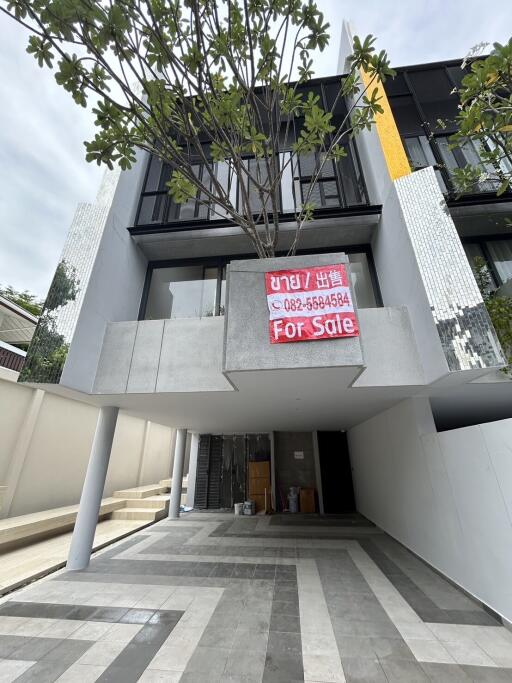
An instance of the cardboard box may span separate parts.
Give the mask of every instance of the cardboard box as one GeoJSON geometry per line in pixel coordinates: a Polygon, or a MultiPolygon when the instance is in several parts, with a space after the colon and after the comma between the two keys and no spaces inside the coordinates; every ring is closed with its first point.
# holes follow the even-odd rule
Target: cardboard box
{"type": "Polygon", "coordinates": [[[300,513],[313,513],[316,511],[315,498],[315,488],[300,488],[300,513]]]}
{"type": "Polygon", "coordinates": [[[263,477],[270,478],[270,462],[268,461],[253,462],[249,461],[248,473],[249,479],[263,477]]]}

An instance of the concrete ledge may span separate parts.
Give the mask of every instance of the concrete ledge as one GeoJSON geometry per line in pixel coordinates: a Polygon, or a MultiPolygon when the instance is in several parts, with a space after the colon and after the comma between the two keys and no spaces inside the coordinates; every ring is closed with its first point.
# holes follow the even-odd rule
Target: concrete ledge
{"type": "MultiPolygon", "coordinates": [[[[36,536],[66,529],[74,525],[78,511],[78,505],[73,505],[5,519],[0,521],[0,547],[10,543],[24,541],[36,536]]],[[[126,502],[122,499],[109,498],[102,500],[99,517],[102,517],[124,507],[126,502]]]]}

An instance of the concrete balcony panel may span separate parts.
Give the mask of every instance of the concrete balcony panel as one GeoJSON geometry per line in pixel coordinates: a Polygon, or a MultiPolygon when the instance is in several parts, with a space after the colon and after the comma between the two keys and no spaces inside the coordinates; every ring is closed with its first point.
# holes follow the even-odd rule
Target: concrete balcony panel
{"type": "Polygon", "coordinates": [[[209,317],[198,319],[184,319],[166,320],[164,330],[156,390],[158,392],[199,392],[232,391],[233,388],[222,373],[222,356],[224,321],[223,317],[209,317]]]}
{"type": "Polygon", "coordinates": [[[266,259],[235,261],[228,266],[227,291],[227,306],[224,353],[224,370],[226,374],[250,371],[277,370],[294,370],[316,368],[354,368],[353,377],[357,375],[364,364],[360,337],[349,337],[318,341],[306,341],[298,343],[271,344],[269,338],[269,316],[265,286],[265,272],[343,263],[349,272],[348,256],[341,253],[266,259]]]}
{"type": "Polygon", "coordinates": [[[232,391],[232,387],[222,373],[223,317],[212,318],[135,321],[107,324],[94,385],[94,394],[142,394],[146,393],[232,391]]]}

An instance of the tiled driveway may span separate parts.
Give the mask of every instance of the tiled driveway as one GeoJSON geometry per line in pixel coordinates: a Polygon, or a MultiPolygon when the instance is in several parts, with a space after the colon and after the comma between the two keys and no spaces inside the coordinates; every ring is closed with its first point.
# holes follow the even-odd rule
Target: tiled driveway
{"type": "Polygon", "coordinates": [[[96,555],[86,572],[63,572],[16,593],[0,605],[0,683],[15,681],[26,683],[110,681],[120,683],[164,681],[261,683],[319,682],[412,683],[419,681],[512,681],[512,634],[480,607],[386,535],[360,517],[326,518],[291,516],[236,518],[229,514],[188,513],[175,523],[165,520],[96,555]]]}

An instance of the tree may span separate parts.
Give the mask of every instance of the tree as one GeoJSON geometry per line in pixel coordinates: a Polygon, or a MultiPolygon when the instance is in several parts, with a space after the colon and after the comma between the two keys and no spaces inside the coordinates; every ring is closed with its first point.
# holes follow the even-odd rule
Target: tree
{"type": "Polygon", "coordinates": [[[47,382],[58,383],[67,355],[69,344],[59,327],[58,312],[69,302],[75,300],[79,290],[79,282],[75,268],[62,260],[58,265],[42,313],[40,317],[30,345],[27,357],[20,374],[20,381],[47,382]]]}
{"type": "Polygon", "coordinates": [[[19,306],[34,316],[38,316],[41,314],[43,303],[36,295],[27,290],[19,291],[8,285],[4,287],[0,285],[0,296],[1,296],[19,306]]]}
{"type": "Polygon", "coordinates": [[[374,83],[394,74],[384,51],[376,53],[373,36],[354,40],[349,72],[340,82],[333,110],[325,111],[316,94],[300,90],[313,76],[314,56],[329,43],[328,25],[314,0],[231,0],[0,0],[6,6],[1,9],[26,27],[31,33],[27,50],[41,65],[55,70],[55,77],[80,106],[88,106],[91,96],[99,98],[92,109],[99,132],[86,145],[86,160],[127,169],[135,162],[137,149],[149,151],[170,166],[169,193],[177,204],[194,198],[213,213],[230,219],[246,233],[260,257],[273,256],[278,242],[280,187],[284,174],[295,169],[300,155],[316,154],[311,184],[297,209],[295,238],[289,252],[294,254],[302,226],[314,217],[313,193],[326,161],[345,157],[347,139],[373,124],[374,116],[382,110],[374,83]],[[341,120],[335,116],[334,107],[345,99],[352,103],[341,120]],[[368,85],[363,86],[359,70],[368,72],[368,85]],[[287,159],[280,158],[278,150],[289,150],[287,159]],[[232,188],[238,188],[239,202],[234,201],[232,188]]]}
{"type": "Polygon", "coordinates": [[[458,132],[450,138],[452,145],[461,147],[468,142],[475,143],[483,164],[476,166],[470,165],[452,172],[456,189],[461,192],[470,191],[477,183],[485,181],[495,181],[498,196],[512,188],[512,37],[506,45],[494,43],[493,52],[486,58],[471,62],[470,73],[463,78],[459,94],[461,103],[460,112],[457,117],[458,132]]]}
{"type": "Polygon", "coordinates": [[[475,257],[473,261],[475,274],[475,278],[480,290],[491,321],[495,329],[507,361],[507,365],[503,370],[506,375],[512,378],[512,298],[507,296],[500,295],[493,290],[490,273],[485,260],[481,257],[475,257]]]}

